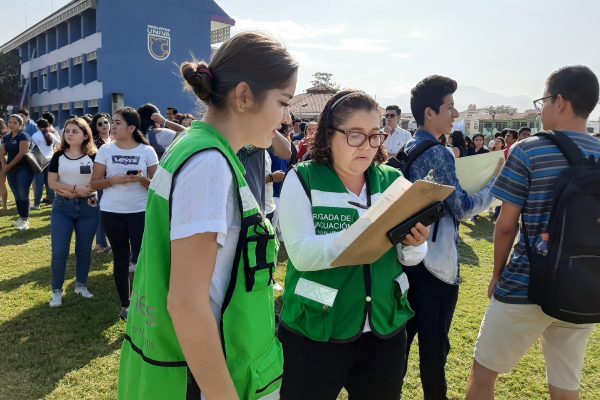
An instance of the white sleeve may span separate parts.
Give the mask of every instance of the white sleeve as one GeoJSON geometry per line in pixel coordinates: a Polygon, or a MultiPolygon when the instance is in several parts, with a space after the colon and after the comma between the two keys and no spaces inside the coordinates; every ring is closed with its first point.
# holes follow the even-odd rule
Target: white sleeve
{"type": "Polygon", "coordinates": [[[105,165],[107,164],[106,160],[105,160],[107,156],[106,154],[108,151],[108,144],[101,146],[98,150],[94,159],[94,162],[97,163],[105,165]]]}
{"type": "Polygon", "coordinates": [[[170,239],[174,240],[189,237],[196,234],[211,232],[217,233],[217,241],[220,246],[224,245],[228,230],[227,209],[228,202],[234,201],[231,188],[233,180],[231,171],[223,155],[215,150],[200,152],[188,160],[176,177],[174,183],[172,206],[171,228],[170,239]]]}
{"type": "Polygon", "coordinates": [[[427,253],[428,248],[427,246],[427,242],[426,242],[418,246],[404,246],[400,244],[396,245],[397,249],[398,259],[402,266],[413,266],[418,264],[423,261],[427,253]]]}
{"type": "Polygon", "coordinates": [[[156,165],[159,163],[158,157],[156,152],[152,146],[148,145],[147,144],[145,149],[146,151],[147,163],[148,167],[156,165]]]}
{"type": "Polygon", "coordinates": [[[320,235],[316,234],[313,220],[311,204],[294,170],[290,170],[286,177],[281,191],[279,207],[279,223],[288,255],[295,268],[300,271],[317,271],[331,268],[331,263],[343,249],[338,245],[334,245],[334,241],[342,232],[320,235]]]}

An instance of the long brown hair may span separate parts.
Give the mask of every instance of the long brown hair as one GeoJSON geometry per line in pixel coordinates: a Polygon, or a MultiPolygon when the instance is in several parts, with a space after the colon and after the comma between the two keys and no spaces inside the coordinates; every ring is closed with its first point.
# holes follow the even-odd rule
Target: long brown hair
{"type": "MultiPolygon", "coordinates": [[[[371,111],[375,110],[379,112],[379,107],[376,101],[370,96],[362,91],[350,90],[346,90],[338,93],[328,101],[323,110],[318,124],[317,133],[308,139],[308,149],[311,153],[312,159],[321,164],[327,164],[332,165],[333,160],[330,148],[332,138],[336,132],[333,128],[338,127],[344,123],[349,118],[352,113],[360,110],[371,111]]],[[[387,152],[384,146],[380,146],[378,149],[373,161],[380,164],[387,160],[387,152]]]]}
{"type": "Polygon", "coordinates": [[[236,35],[222,44],[210,63],[195,60],[181,64],[181,74],[187,83],[187,87],[193,91],[200,100],[218,109],[226,108],[227,96],[241,81],[247,83],[256,97],[260,100],[267,90],[285,87],[294,73],[298,70],[298,65],[283,45],[274,39],[261,33],[251,32],[244,32],[236,35]]]}
{"type": "MultiPolygon", "coordinates": [[[[90,127],[84,119],[80,117],[77,117],[69,119],[65,122],[65,128],[70,124],[76,125],[84,134],[84,139],[81,145],[81,151],[89,156],[93,156],[97,153],[97,149],[95,145],[90,127]]],[[[61,143],[57,151],[65,152],[65,150],[70,148],[70,145],[66,141],[64,133],[61,138],[61,143]]]]}

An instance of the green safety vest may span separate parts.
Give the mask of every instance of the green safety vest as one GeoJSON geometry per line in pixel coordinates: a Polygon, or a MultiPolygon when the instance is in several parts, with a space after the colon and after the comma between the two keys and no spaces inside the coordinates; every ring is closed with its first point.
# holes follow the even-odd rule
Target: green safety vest
{"type": "MultiPolygon", "coordinates": [[[[390,337],[396,334],[414,314],[407,301],[408,281],[398,260],[396,247],[394,246],[373,264],[333,268],[324,270],[303,272],[295,268],[290,259],[288,265],[281,321],[287,329],[316,341],[352,341],[360,336],[367,317],[373,334],[382,338],[390,337]]],[[[352,197],[332,167],[311,161],[298,164],[297,174],[311,202],[313,219],[317,236],[347,229],[359,218],[357,209],[348,203],[352,197]]],[[[386,166],[372,165],[365,174],[369,205],[375,202],[400,174],[396,169],[386,166]]]]}
{"type": "Polygon", "coordinates": [[[277,260],[278,243],[273,227],[261,212],[244,178],[244,168],[227,142],[213,127],[203,122],[195,121],[190,129],[179,136],[164,155],[149,187],[145,230],[131,298],[125,340],[122,346],[118,393],[120,399],[200,399],[200,389],[188,367],[167,308],[171,264],[170,229],[171,199],[175,177],[188,159],[202,151],[216,149],[225,157],[232,171],[241,214],[241,228],[230,278],[222,308],[220,328],[221,342],[228,369],[240,399],[258,399],[278,393],[283,369],[283,355],[280,344],[275,336],[273,273],[277,260]]]}

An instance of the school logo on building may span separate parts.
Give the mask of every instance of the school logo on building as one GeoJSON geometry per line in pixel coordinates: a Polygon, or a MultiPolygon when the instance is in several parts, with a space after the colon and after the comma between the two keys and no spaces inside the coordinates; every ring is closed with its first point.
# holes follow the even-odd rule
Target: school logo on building
{"type": "Polygon", "coordinates": [[[150,55],[155,59],[161,61],[166,59],[170,54],[170,29],[168,28],[160,27],[152,25],[147,25],[148,39],[148,50],[150,55]]]}

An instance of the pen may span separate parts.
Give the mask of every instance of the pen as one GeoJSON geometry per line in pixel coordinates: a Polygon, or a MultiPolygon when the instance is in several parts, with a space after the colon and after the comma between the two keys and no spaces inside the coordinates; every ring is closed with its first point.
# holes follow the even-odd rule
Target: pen
{"type": "Polygon", "coordinates": [[[368,209],[368,207],[359,203],[351,201],[348,201],[349,204],[359,208],[366,209],[364,210],[368,209]]]}

